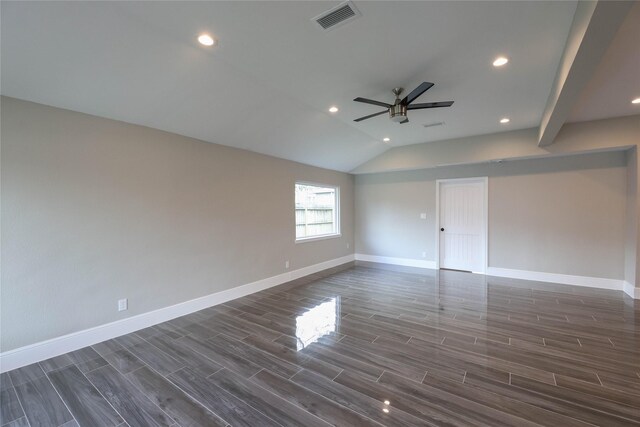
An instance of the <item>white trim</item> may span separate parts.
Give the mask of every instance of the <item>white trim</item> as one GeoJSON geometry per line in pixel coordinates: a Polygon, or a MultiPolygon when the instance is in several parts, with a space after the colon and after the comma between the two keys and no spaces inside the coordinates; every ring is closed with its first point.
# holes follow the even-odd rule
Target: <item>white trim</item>
{"type": "MultiPolygon", "coordinates": [[[[626,294],[635,299],[640,299],[640,289],[623,280],[572,275],[531,271],[501,268],[495,267],[488,267],[486,275],[500,277],[570,285],[624,291],[626,294]]],[[[436,269],[436,261],[430,261],[370,255],[355,253],[355,261],[362,261],[403,266],[431,269],[436,269]]],[[[479,272],[473,272],[471,273],[484,274],[479,272]]]]}
{"type": "Polygon", "coordinates": [[[435,237],[435,268],[440,269],[440,185],[443,183],[481,182],[484,186],[484,242],[484,260],[483,265],[484,271],[474,271],[473,273],[485,274],[488,269],[489,255],[488,231],[489,221],[489,216],[488,207],[489,203],[488,198],[488,177],[477,177],[446,179],[436,179],[436,207],[435,216],[436,220],[435,237]]]}
{"type": "Polygon", "coordinates": [[[635,299],[640,299],[640,287],[636,287],[630,283],[624,280],[623,284],[623,288],[624,292],[632,298],[635,299]]]}
{"type": "Polygon", "coordinates": [[[363,254],[355,254],[355,260],[360,261],[372,262],[376,263],[389,264],[403,266],[423,268],[430,269],[435,269],[436,267],[435,261],[390,257],[379,256],[363,254]]]}
{"type": "Polygon", "coordinates": [[[493,267],[489,267],[486,275],[536,281],[547,282],[570,285],[607,289],[616,290],[623,290],[623,280],[583,276],[561,274],[521,270],[493,267]]]}
{"type": "Polygon", "coordinates": [[[323,262],[257,281],[156,310],[69,334],[26,346],[0,353],[0,372],[5,372],[62,354],[129,333],[231,300],[282,284],[298,278],[347,263],[355,260],[354,254],[323,262]]]}
{"type": "Polygon", "coordinates": [[[342,237],[342,235],[338,233],[339,234],[333,234],[321,235],[317,236],[300,238],[295,240],[295,244],[299,244],[314,241],[320,240],[324,240],[338,238],[342,237]]]}
{"type": "Polygon", "coordinates": [[[435,268],[440,270],[440,207],[440,181],[436,180],[435,211],[435,268]]]}

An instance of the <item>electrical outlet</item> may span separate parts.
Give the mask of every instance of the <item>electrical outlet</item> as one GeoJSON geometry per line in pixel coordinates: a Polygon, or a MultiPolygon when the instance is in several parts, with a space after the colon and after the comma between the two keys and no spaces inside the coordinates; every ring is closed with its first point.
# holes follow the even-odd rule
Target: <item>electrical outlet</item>
{"type": "Polygon", "coordinates": [[[128,302],[126,298],[124,299],[122,299],[118,300],[118,311],[122,311],[127,310],[128,306],[128,302]]]}
{"type": "Polygon", "coordinates": [[[346,243],[346,248],[349,249],[350,248],[350,244],[348,243],[346,243]]]}
{"type": "Polygon", "coordinates": [[[427,214],[425,213],[420,213],[420,219],[424,219],[423,220],[427,218],[427,214]]]}
{"type": "Polygon", "coordinates": [[[288,259],[286,262],[285,260],[285,269],[289,269],[290,263],[288,259]]]}
{"type": "Polygon", "coordinates": [[[426,252],[422,252],[422,258],[426,258],[426,252]]]}

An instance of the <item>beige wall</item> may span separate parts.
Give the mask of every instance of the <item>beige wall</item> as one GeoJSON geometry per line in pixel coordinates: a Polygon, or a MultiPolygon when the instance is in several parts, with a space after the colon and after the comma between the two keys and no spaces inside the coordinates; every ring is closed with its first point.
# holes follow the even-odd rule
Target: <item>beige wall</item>
{"type": "Polygon", "coordinates": [[[640,229],[638,225],[640,218],[640,212],[638,196],[639,181],[640,177],[638,173],[638,149],[635,147],[627,152],[627,202],[626,229],[625,272],[625,281],[630,284],[635,284],[640,288],[640,272],[638,268],[640,264],[640,254],[638,251],[638,243],[640,240],[640,229]]]}
{"type": "MultiPolygon", "coordinates": [[[[640,292],[640,253],[637,249],[640,245],[640,211],[638,194],[640,176],[637,172],[638,143],[640,145],[640,115],[622,117],[584,122],[564,124],[553,145],[537,147],[537,129],[521,130],[406,146],[395,147],[359,166],[352,172],[358,174],[383,174],[388,172],[433,169],[437,170],[446,166],[474,164],[478,167],[489,162],[500,159],[516,160],[565,158],[579,154],[626,150],[628,154],[627,179],[628,183],[625,239],[625,280],[632,286],[636,286],[636,293],[640,292]]],[[[369,236],[370,241],[375,237],[369,236]]]]}
{"type": "Polygon", "coordinates": [[[293,270],[353,253],[353,176],[325,170],[142,127],[3,97],[1,129],[2,201],[1,350],[4,351],[199,297],[285,272],[284,261],[289,259],[293,270]],[[294,244],[294,183],[297,179],[341,186],[341,238],[294,244]],[[117,299],[129,298],[129,311],[116,312],[117,299]]]}
{"type": "Polygon", "coordinates": [[[624,279],[626,195],[626,160],[624,151],[541,159],[521,160],[500,163],[436,168],[410,172],[397,172],[360,175],[356,176],[356,253],[423,260],[435,260],[435,179],[481,176],[489,176],[489,266],[504,268],[617,279],[624,279]],[[419,219],[422,212],[427,213],[427,220],[419,219]]]}

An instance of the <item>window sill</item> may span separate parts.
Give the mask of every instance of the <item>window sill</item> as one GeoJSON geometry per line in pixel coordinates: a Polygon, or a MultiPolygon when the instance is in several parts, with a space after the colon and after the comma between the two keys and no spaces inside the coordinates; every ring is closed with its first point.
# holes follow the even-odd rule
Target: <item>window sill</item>
{"type": "Polygon", "coordinates": [[[341,233],[336,234],[324,235],[319,236],[307,237],[294,240],[296,244],[300,243],[304,243],[314,241],[330,239],[339,238],[341,237],[341,233]]]}

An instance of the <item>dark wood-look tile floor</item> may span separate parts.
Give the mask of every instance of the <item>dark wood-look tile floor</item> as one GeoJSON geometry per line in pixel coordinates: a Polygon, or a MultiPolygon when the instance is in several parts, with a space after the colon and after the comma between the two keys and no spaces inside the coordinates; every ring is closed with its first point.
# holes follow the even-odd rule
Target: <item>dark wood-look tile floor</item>
{"type": "Polygon", "coordinates": [[[89,347],[1,374],[1,426],[383,426],[588,426],[640,425],[640,304],[619,292],[489,277],[449,271],[432,272],[350,265],[333,269],[89,347]]]}

